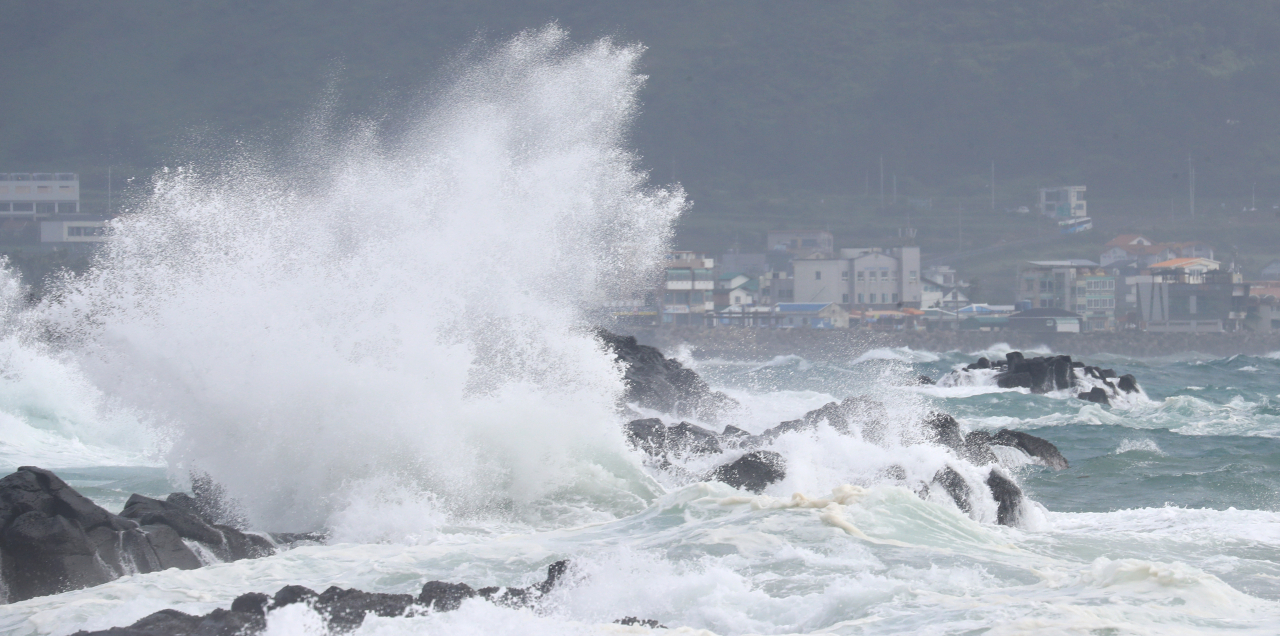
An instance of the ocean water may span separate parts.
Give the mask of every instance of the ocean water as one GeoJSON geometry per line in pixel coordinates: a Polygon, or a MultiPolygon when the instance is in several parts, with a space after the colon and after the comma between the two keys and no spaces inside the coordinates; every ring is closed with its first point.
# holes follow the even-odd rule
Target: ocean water
{"type": "MultiPolygon", "coordinates": [[[[0,471],[31,464],[51,469],[113,512],[134,492],[156,496],[187,487],[192,471],[222,483],[255,528],[279,531],[326,530],[330,540],[260,559],[126,577],[104,585],[0,606],[0,634],[58,634],[125,625],[162,608],[203,614],[250,590],[271,593],[286,584],[414,593],[432,579],[519,586],[543,579],[548,563],[572,560],[569,578],[536,608],[508,609],[471,599],[453,613],[366,620],[356,634],[639,634],[649,630],[612,623],[626,615],[658,620],[676,634],[1275,634],[1280,622],[1280,354],[1214,359],[1193,353],[1165,359],[1092,358],[1087,361],[1137,376],[1144,392],[1113,407],[973,383],[911,387],[916,374],[938,378],[985,353],[880,349],[836,365],[791,356],[748,362],[698,359],[688,350],[672,352],[742,405],[716,422],[757,432],[836,399],[865,394],[885,403],[887,428],[875,439],[823,430],[781,435],[774,448],[788,457],[788,477],[756,496],[696,477],[738,453],[654,465],[623,442],[620,370],[590,334],[590,308],[646,283],[686,202],[678,187],[653,187],[627,148],[627,127],[638,111],[640,47],[604,41],[577,45],[554,26],[473,53],[423,107],[415,131],[389,144],[359,125],[336,126],[321,113],[300,136],[295,159],[283,165],[250,153],[157,174],[152,194],[117,224],[97,265],[86,276],[59,281],[39,306],[25,306],[17,279],[0,277],[0,471]],[[946,465],[976,485],[989,471],[920,440],[919,419],[934,410],[954,414],[966,430],[1021,429],[1055,442],[1072,466],[1056,473],[1015,452],[1001,452],[1000,465],[1026,492],[1017,527],[995,525],[995,502],[980,496],[966,515],[927,481],[946,465]]],[[[309,608],[292,606],[268,615],[269,634],[323,634],[323,625],[309,608]]]]}

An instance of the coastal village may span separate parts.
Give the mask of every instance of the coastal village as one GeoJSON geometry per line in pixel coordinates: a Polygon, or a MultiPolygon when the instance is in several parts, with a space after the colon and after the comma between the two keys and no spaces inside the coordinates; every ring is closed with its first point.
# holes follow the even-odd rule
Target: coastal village
{"type": "MultiPolygon", "coordinates": [[[[1013,304],[989,304],[974,296],[963,272],[929,257],[910,244],[839,247],[831,230],[770,230],[764,252],[747,253],[736,250],[718,255],[681,251],[669,253],[661,282],[652,293],[608,308],[619,322],[636,326],[700,326],[711,328],[922,330],[1061,332],[1079,333],[1129,331],[1196,333],[1280,330],[1280,257],[1249,277],[1234,263],[1215,258],[1215,247],[1202,241],[1158,242],[1137,233],[1111,237],[1100,253],[1080,253],[1079,258],[1021,261],[1011,270],[1013,304]]],[[[1061,234],[1076,234],[1093,230],[1082,185],[1040,189],[1038,213],[1055,221],[1061,234]]]]}
{"type": "MultiPolygon", "coordinates": [[[[1207,333],[1280,330],[1280,257],[1248,276],[1234,263],[1215,257],[1215,247],[1202,241],[1158,242],[1140,234],[1121,234],[1109,240],[1100,253],[1082,253],[1075,259],[1022,261],[1011,271],[1013,304],[990,304],[976,297],[963,272],[924,253],[908,239],[893,245],[841,246],[829,229],[769,230],[764,251],[710,254],[688,251],[671,251],[653,291],[634,298],[610,303],[606,311],[621,324],[644,327],[695,326],[714,328],[925,330],[1068,332],[1078,333],[1128,331],[1207,333]]],[[[76,173],[0,173],[0,232],[7,242],[29,243],[29,249],[85,255],[105,238],[107,217],[82,212],[79,179],[76,173]]],[[[1055,221],[1062,235],[1094,231],[1082,185],[1040,189],[1036,212],[1055,221]]]]}

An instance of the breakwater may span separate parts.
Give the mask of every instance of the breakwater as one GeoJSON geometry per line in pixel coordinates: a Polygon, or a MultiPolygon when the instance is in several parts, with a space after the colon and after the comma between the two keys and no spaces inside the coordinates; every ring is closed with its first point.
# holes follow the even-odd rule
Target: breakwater
{"type": "Polygon", "coordinates": [[[1208,334],[1129,332],[1064,333],[911,331],[901,332],[880,332],[861,330],[714,328],[675,327],[655,329],[637,329],[626,332],[640,342],[671,353],[683,345],[690,347],[694,356],[700,359],[760,360],[780,355],[799,355],[812,360],[839,360],[857,356],[876,348],[901,347],[938,352],[957,350],[966,352],[983,350],[1000,343],[1007,343],[1012,349],[1025,350],[1047,347],[1054,352],[1080,356],[1107,353],[1137,357],[1159,357],[1193,352],[1216,357],[1236,355],[1262,355],[1280,351],[1280,333],[1237,332],[1208,334]]]}

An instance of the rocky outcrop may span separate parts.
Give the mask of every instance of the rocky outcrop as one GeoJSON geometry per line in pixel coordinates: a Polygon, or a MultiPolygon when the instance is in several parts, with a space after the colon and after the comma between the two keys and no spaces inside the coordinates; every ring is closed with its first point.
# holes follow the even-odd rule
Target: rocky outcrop
{"type": "Polygon", "coordinates": [[[0,480],[0,574],[10,602],[97,585],[130,574],[152,572],[171,568],[194,569],[204,564],[186,541],[198,544],[221,560],[230,561],[267,555],[276,551],[275,543],[264,536],[246,533],[229,526],[211,523],[189,508],[194,500],[185,494],[173,494],[169,502],[133,495],[120,515],[110,513],[83,496],[50,471],[27,466],[0,480]]]}
{"type": "MultiPolygon", "coordinates": [[[[197,511],[173,501],[162,501],[135,494],[127,500],[126,505],[120,516],[146,526],[162,525],[173,529],[180,537],[201,543],[221,560],[227,562],[270,555],[275,552],[275,544],[264,536],[242,532],[234,527],[213,523],[206,517],[201,516],[197,511]]],[[[184,503],[192,499],[181,493],[174,493],[168,498],[184,503]]]]}
{"type": "Polygon", "coordinates": [[[77,492],[51,472],[35,467],[20,467],[16,472],[0,480],[0,569],[10,602],[101,584],[127,574],[156,571],[170,568],[191,569],[200,567],[201,562],[172,527],[160,524],[144,524],[107,512],[77,492]]]}
{"type": "Polygon", "coordinates": [[[626,384],[625,402],[681,417],[696,417],[704,421],[713,421],[723,413],[737,405],[736,401],[720,392],[714,391],[693,371],[684,367],[678,361],[666,358],[658,349],[638,344],[634,337],[617,335],[602,329],[597,331],[597,338],[625,365],[624,380],[626,384]]]}
{"type": "Polygon", "coordinates": [[[1006,429],[1002,429],[992,436],[991,444],[1002,445],[1017,448],[1032,457],[1038,459],[1045,465],[1056,470],[1064,470],[1069,468],[1069,463],[1054,444],[1041,438],[1023,432],[1006,429]]]}
{"type": "Polygon", "coordinates": [[[1074,360],[1069,356],[1063,355],[1026,358],[1020,351],[1008,352],[1003,360],[993,360],[983,357],[959,370],[943,377],[940,384],[953,385],[965,383],[965,375],[977,372],[995,372],[992,377],[995,385],[1001,388],[1025,388],[1034,393],[1047,393],[1053,391],[1070,391],[1080,398],[1091,402],[1108,405],[1123,394],[1141,392],[1138,384],[1133,375],[1117,376],[1116,371],[1088,365],[1074,360]]]}
{"type": "Polygon", "coordinates": [[[986,483],[997,504],[997,522],[1001,525],[1015,525],[1019,517],[1022,500],[1022,491],[1013,481],[995,469],[991,469],[986,483]]]}
{"type": "Polygon", "coordinates": [[[761,493],[769,485],[785,478],[786,461],[781,454],[771,451],[753,451],[730,463],[717,467],[707,477],[707,481],[718,481],[740,489],[761,493]]]}
{"type": "MultiPolygon", "coordinates": [[[[91,632],[79,631],[76,636],[246,636],[262,633],[266,628],[266,617],[269,612],[298,603],[305,603],[318,613],[330,631],[339,633],[352,631],[360,626],[367,616],[393,617],[410,616],[431,612],[455,611],[466,599],[479,598],[508,607],[531,607],[554,588],[568,570],[568,561],[559,561],[550,565],[545,581],[528,587],[487,587],[475,589],[465,583],[427,582],[418,595],[379,593],[333,587],[319,593],[302,586],[292,585],[281,588],[273,597],[260,593],[248,593],[236,598],[228,609],[216,609],[204,616],[194,616],[174,610],[162,610],[143,618],[129,626],[91,632]]],[[[650,624],[630,617],[625,624],[650,624]]]]}

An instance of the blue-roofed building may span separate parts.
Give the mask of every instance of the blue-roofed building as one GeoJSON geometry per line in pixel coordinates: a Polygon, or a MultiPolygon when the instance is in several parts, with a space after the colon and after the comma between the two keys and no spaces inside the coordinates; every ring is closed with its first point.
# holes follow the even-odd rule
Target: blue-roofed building
{"type": "Polygon", "coordinates": [[[770,318],[770,326],[780,328],[849,328],[849,313],[837,304],[833,303],[780,303],[775,306],[770,318]]]}

